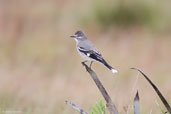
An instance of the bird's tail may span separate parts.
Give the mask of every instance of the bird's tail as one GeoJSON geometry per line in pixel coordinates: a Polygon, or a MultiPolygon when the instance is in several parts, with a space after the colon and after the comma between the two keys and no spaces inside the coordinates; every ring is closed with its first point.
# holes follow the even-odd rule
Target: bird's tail
{"type": "Polygon", "coordinates": [[[118,71],[110,66],[104,59],[103,63],[108,69],[112,71],[112,73],[117,73],[118,71]]]}

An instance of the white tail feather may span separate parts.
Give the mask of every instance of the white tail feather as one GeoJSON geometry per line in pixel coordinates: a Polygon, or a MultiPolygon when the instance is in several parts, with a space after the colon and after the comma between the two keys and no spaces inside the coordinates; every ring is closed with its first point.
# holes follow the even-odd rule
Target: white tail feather
{"type": "Polygon", "coordinates": [[[118,71],[114,69],[111,69],[112,73],[118,73],[118,71]]]}

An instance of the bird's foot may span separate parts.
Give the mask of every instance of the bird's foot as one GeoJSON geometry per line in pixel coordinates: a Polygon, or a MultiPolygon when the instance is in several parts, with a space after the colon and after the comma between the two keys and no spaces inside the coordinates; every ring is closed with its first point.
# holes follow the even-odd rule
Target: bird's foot
{"type": "Polygon", "coordinates": [[[84,61],[82,62],[81,62],[83,66],[86,64],[84,63],[88,61],[84,61]]]}

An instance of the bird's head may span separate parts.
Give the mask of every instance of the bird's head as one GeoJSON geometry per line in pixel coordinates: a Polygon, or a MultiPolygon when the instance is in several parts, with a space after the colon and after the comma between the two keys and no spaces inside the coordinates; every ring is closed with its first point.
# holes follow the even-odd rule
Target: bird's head
{"type": "Polygon", "coordinates": [[[78,41],[82,40],[87,39],[87,38],[83,31],[82,30],[78,30],[75,34],[70,36],[70,37],[76,39],[74,40],[78,41]]]}

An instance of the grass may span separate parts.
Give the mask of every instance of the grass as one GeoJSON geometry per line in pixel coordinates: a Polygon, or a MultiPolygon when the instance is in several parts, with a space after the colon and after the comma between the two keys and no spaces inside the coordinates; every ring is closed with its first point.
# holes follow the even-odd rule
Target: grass
{"type": "Polygon", "coordinates": [[[94,106],[93,106],[91,114],[105,114],[106,110],[104,105],[103,100],[99,100],[101,101],[98,103],[94,106]]]}

